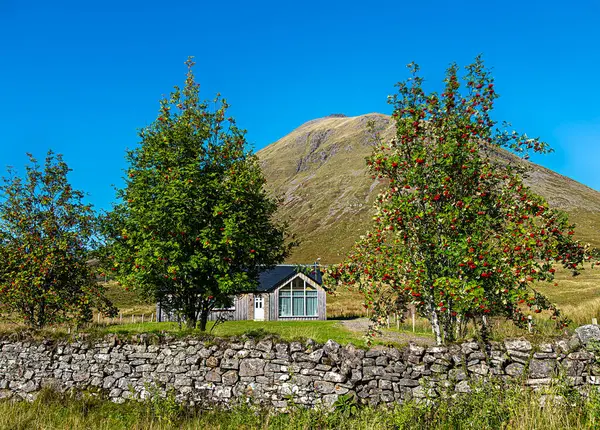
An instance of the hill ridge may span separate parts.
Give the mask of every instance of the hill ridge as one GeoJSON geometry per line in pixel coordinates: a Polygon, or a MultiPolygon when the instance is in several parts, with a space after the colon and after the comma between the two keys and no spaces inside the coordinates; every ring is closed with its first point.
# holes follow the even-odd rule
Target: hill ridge
{"type": "MultiPolygon", "coordinates": [[[[353,244],[370,226],[373,199],[381,189],[381,182],[370,177],[364,158],[372,153],[372,142],[367,125],[371,120],[384,140],[394,135],[394,125],[390,116],[376,112],[355,116],[328,116],[308,121],[256,153],[267,180],[267,188],[270,192],[283,198],[283,203],[278,216],[289,221],[291,229],[302,243],[289,258],[290,263],[311,262],[320,256],[323,263],[334,263],[342,260],[353,244]]],[[[527,162],[531,167],[528,177],[523,179],[535,192],[545,197],[551,206],[565,210],[578,225],[576,232],[579,238],[600,248],[600,192],[563,175],[531,162],[527,162]]]]}

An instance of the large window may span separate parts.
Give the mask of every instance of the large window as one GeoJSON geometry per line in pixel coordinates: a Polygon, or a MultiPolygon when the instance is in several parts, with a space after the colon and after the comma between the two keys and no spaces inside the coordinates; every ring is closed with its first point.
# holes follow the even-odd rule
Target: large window
{"type": "Polygon", "coordinates": [[[286,317],[318,316],[317,311],[317,290],[303,279],[298,276],[279,290],[279,317],[286,317]]]}

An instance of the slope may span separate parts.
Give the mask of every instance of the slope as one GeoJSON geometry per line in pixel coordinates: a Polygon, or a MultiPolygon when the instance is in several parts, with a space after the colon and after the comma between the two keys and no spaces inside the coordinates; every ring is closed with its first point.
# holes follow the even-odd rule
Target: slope
{"type": "MultiPolygon", "coordinates": [[[[278,216],[289,221],[291,229],[302,243],[289,258],[289,262],[299,263],[311,262],[320,257],[322,262],[328,264],[341,261],[357,239],[370,227],[373,200],[383,185],[377,180],[372,179],[367,170],[365,159],[372,151],[371,131],[367,125],[370,121],[385,140],[394,134],[394,128],[389,116],[378,114],[368,114],[355,117],[331,116],[309,121],[282,138],[257,153],[266,178],[268,190],[284,200],[278,216]]],[[[567,177],[530,162],[531,170],[525,182],[536,192],[544,196],[553,207],[566,211],[577,225],[576,233],[578,238],[600,248],[600,193],[567,177]]]]}

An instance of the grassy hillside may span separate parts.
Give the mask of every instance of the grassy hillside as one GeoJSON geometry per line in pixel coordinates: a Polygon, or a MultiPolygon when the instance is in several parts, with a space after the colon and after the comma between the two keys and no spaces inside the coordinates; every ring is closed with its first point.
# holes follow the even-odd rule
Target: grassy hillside
{"type": "MultiPolygon", "coordinates": [[[[388,116],[380,114],[369,114],[355,117],[325,117],[308,122],[281,139],[258,152],[269,190],[284,199],[279,216],[288,220],[293,231],[302,242],[290,258],[288,262],[299,263],[313,262],[319,256],[324,264],[340,262],[358,237],[366,231],[370,223],[373,200],[382,187],[378,180],[372,180],[366,169],[365,159],[372,151],[367,124],[371,119],[386,140],[394,134],[393,124],[388,116]]],[[[529,162],[531,168],[527,183],[536,192],[544,196],[552,206],[566,211],[577,225],[577,238],[600,248],[600,193],[586,186],[538,165],[529,162]]]]}

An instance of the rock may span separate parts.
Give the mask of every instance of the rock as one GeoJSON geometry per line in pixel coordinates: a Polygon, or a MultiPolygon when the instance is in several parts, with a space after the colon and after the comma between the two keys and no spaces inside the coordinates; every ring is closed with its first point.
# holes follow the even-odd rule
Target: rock
{"type": "Polygon", "coordinates": [[[464,380],[459,382],[458,382],[455,387],[455,391],[462,393],[470,393],[473,391],[472,390],[468,382],[469,381],[464,380]]]}
{"type": "Polygon", "coordinates": [[[393,392],[388,390],[385,390],[381,392],[380,397],[381,401],[387,403],[393,402],[394,400],[394,396],[393,392]]]}
{"type": "Polygon", "coordinates": [[[553,379],[549,378],[531,378],[526,381],[526,385],[531,386],[542,386],[550,385],[553,379]]]}
{"type": "Polygon", "coordinates": [[[375,359],[375,365],[380,366],[387,366],[389,361],[388,357],[384,356],[380,356],[375,359]]]}
{"type": "Polygon", "coordinates": [[[505,369],[506,374],[510,376],[515,377],[522,375],[523,371],[524,371],[525,367],[523,364],[519,363],[510,363],[505,369]]]}
{"type": "Polygon", "coordinates": [[[380,367],[376,366],[367,366],[363,368],[363,379],[367,380],[375,378],[377,376],[383,376],[385,373],[384,369],[380,367]]]}
{"type": "Polygon", "coordinates": [[[233,396],[232,395],[232,387],[224,386],[219,386],[215,388],[214,394],[216,398],[221,399],[228,399],[233,396]]]}
{"type": "Polygon", "coordinates": [[[600,376],[588,376],[586,379],[587,382],[592,385],[600,385],[600,376]]]}
{"type": "Polygon", "coordinates": [[[175,387],[190,386],[192,385],[192,379],[184,375],[177,375],[173,384],[175,387]]]}
{"type": "Polygon", "coordinates": [[[358,369],[352,369],[350,379],[351,382],[356,382],[362,380],[363,374],[362,376],[362,371],[358,369]]]}
{"type": "Polygon", "coordinates": [[[215,368],[219,366],[219,358],[218,358],[214,356],[211,356],[206,359],[206,364],[208,367],[215,368]]]}
{"type": "Polygon", "coordinates": [[[38,388],[37,384],[32,380],[30,380],[20,385],[18,389],[22,392],[26,393],[30,393],[37,390],[38,388]]]}
{"type": "Polygon", "coordinates": [[[552,360],[534,360],[536,359],[530,361],[528,370],[529,378],[536,379],[551,377],[555,370],[556,362],[552,360]]]}
{"type": "Polygon", "coordinates": [[[263,340],[259,341],[256,345],[256,349],[257,349],[264,352],[269,352],[272,350],[273,344],[271,340],[269,339],[267,340],[263,340]]]}
{"type": "Polygon", "coordinates": [[[263,359],[255,359],[249,358],[251,359],[243,359],[240,363],[239,377],[248,376],[256,376],[264,374],[265,362],[263,359]]]}
{"type": "Polygon", "coordinates": [[[323,349],[319,349],[314,351],[308,355],[308,360],[314,363],[318,363],[321,359],[323,357],[324,351],[323,349]]]}
{"type": "Polygon", "coordinates": [[[473,373],[474,374],[483,376],[488,374],[489,372],[489,366],[484,363],[480,363],[475,365],[469,366],[468,367],[469,372],[473,373]]]}
{"type": "Polygon", "coordinates": [[[90,374],[87,372],[82,371],[80,372],[74,372],[72,376],[73,381],[78,382],[82,382],[87,380],[90,378],[90,374]]]}
{"type": "Polygon", "coordinates": [[[291,342],[290,345],[290,353],[298,352],[303,350],[304,349],[301,343],[299,342],[291,342]]]}
{"type": "Polygon", "coordinates": [[[288,344],[284,343],[279,343],[275,345],[275,349],[277,354],[286,355],[288,354],[288,348],[289,348],[288,344]]]}
{"type": "MultiPolygon", "coordinates": [[[[221,382],[222,378],[221,373],[219,369],[213,369],[206,373],[204,377],[205,380],[211,382],[221,382]]],[[[178,376],[177,378],[176,376],[176,382],[177,380],[178,376]]]]}
{"type": "Polygon", "coordinates": [[[574,351],[580,348],[581,344],[582,344],[578,335],[575,332],[567,342],[567,352],[574,351]]]}
{"type": "Polygon", "coordinates": [[[401,379],[398,381],[398,385],[400,386],[407,387],[415,387],[419,386],[419,382],[415,380],[409,379],[401,379]]]}
{"type": "Polygon", "coordinates": [[[333,405],[337,400],[339,396],[336,394],[327,394],[322,397],[322,405],[326,408],[331,408],[333,405]]]}
{"type": "Polygon", "coordinates": [[[113,388],[109,393],[109,397],[114,398],[118,397],[121,395],[122,391],[121,389],[117,388],[113,388]]]}
{"type": "Polygon", "coordinates": [[[331,339],[327,341],[323,347],[324,352],[329,356],[335,358],[338,354],[340,352],[340,348],[341,348],[340,344],[331,339]]]}
{"type": "Polygon", "coordinates": [[[581,326],[575,329],[575,332],[582,344],[587,346],[589,342],[594,341],[600,341],[600,325],[589,324],[587,325],[581,326]]]}
{"type": "Polygon", "coordinates": [[[328,394],[336,392],[335,391],[335,384],[325,381],[315,381],[314,386],[315,390],[320,393],[324,394],[328,394]]]}
{"type": "Polygon", "coordinates": [[[341,352],[341,358],[342,364],[354,369],[360,367],[362,360],[365,355],[364,351],[357,348],[352,344],[347,344],[341,352]]]}
{"type": "Polygon", "coordinates": [[[392,390],[393,388],[393,384],[391,381],[385,380],[384,381],[383,379],[379,381],[379,388],[383,390],[392,390]]]}
{"type": "Polygon", "coordinates": [[[422,357],[425,352],[426,349],[413,343],[410,343],[408,348],[409,354],[415,356],[422,357]]]}
{"type": "Polygon", "coordinates": [[[587,351],[579,351],[568,354],[568,358],[571,360],[575,360],[588,361],[594,359],[594,355],[591,353],[587,351]]]}
{"type": "Polygon", "coordinates": [[[563,362],[564,367],[568,376],[571,377],[581,377],[585,368],[585,364],[583,361],[573,360],[570,359],[563,362]]]}
{"type": "Polygon", "coordinates": [[[486,355],[484,352],[480,351],[474,351],[468,355],[468,359],[469,361],[474,360],[484,360],[486,359],[486,355]]]}
{"type": "Polygon", "coordinates": [[[324,380],[327,381],[337,383],[341,383],[345,382],[346,378],[342,375],[338,373],[332,372],[326,372],[324,376],[324,380]]]}
{"type": "Polygon", "coordinates": [[[532,346],[530,342],[526,340],[520,339],[516,339],[518,340],[506,340],[504,343],[506,350],[510,352],[511,351],[528,352],[532,350],[532,346]]]}
{"type": "Polygon", "coordinates": [[[461,344],[461,352],[466,355],[470,354],[471,353],[480,349],[478,342],[470,341],[469,342],[465,342],[461,344]]]}
{"type": "Polygon", "coordinates": [[[221,362],[221,366],[219,366],[223,369],[232,369],[236,370],[240,368],[239,367],[240,360],[236,358],[223,358],[221,362]]]}
{"type": "Polygon", "coordinates": [[[435,373],[443,373],[447,371],[448,370],[448,366],[443,365],[439,364],[433,364],[430,368],[431,371],[435,373]]]}
{"type": "Polygon", "coordinates": [[[448,348],[444,346],[432,346],[427,348],[426,352],[430,354],[442,354],[448,352],[448,348]]]}
{"type": "Polygon", "coordinates": [[[239,379],[238,374],[235,370],[231,370],[226,372],[221,376],[223,384],[231,386],[233,386],[238,380],[239,379]]]}
{"type": "Polygon", "coordinates": [[[465,371],[462,369],[451,369],[448,373],[450,379],[456,381],[462,381],[466,379],[467,379],[467,375],[465,371]]]}
{"type": "Polygon", "coordinates": [[[437,393],[435,389],[431,388],[426,388],[422,386],[418,386],[413,389],[412,393],[415,398],[432,398],[437,397],[437,393]]]}

